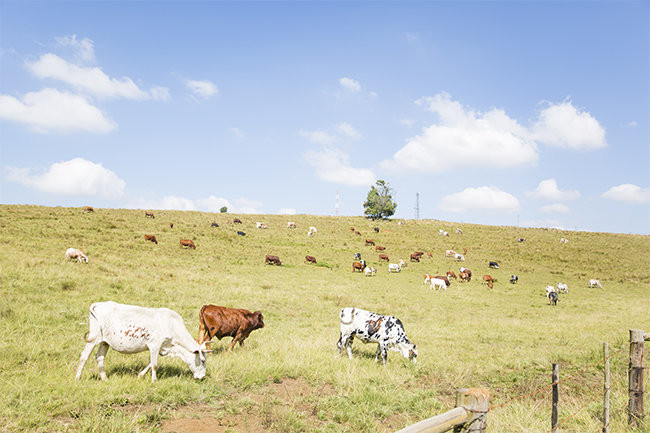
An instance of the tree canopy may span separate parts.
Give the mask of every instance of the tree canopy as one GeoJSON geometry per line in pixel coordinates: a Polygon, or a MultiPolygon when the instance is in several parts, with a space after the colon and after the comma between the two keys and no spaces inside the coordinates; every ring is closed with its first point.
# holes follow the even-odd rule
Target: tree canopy
{"type": "Polygon", "coordinates": [[[391,189],[388,183],[383,180],[377,180],[376,184],[372,186],[367,196],[367,200],[363,203],[364,209],[364,214],[373,219],[382,219],[387,218],[393,215],[397,206],[391,195],[391,189]]]}

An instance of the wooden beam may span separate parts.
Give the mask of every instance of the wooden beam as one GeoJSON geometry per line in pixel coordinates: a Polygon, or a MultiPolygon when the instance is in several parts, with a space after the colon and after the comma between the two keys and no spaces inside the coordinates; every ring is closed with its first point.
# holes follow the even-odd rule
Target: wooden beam
{"type": "Polygon", "coordinates": [[[472,418],[472,413],[461,407],[457,407],[447,412],[424,420],[400,430],[395,433],[440,433],[445,432],[453,428],[455,425],[464,423],[472,418]]]}

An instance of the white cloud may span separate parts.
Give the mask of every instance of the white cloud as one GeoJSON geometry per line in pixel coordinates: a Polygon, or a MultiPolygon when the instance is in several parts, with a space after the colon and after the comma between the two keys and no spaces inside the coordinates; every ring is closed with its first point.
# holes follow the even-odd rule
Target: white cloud
{"type": "Polygon", "coordinates": [[[110,198],[116,198],[123,195],[126,183],[113,172],[99,164],[80,158],[76,158],[71,160],[52,164],[43,175],[32,175],[29,168],[23,168],[7,167],[6,181],[16,182],[41,191],[54,194],[69,195],[99,196],[110,198]]]}
{"type": "Polygon", "coordinates": [[[411,138],[405,146],[394,154],[392,159],[382,162],[382,167],[390,169],[413,170],[424,172],[440,172],[457,166],[476,166],[501,168],[535,163],[538,158],[537,145],[530,139],[528,131],[515,120],[507,116],[503,110],[493,109],[485,113],[467,110],[458,102],[452,100],[449,94],[443,92],[433,97],[424,98],[416,102],[439,115],[439,122],[425,128],[422,134],[411,138]]]}
{"type": "Polygon", "coordinates": [[[255,213],[259,213],[263,205],[261,201],[252,200],[241,197],[241,198],[233,200],[235,204],[233,212],[240,213],[249,213],[253,214],[255,213]]]}
{"type": "Polygon", "coordinates": [[[185,197],[171,196],[166,196],[161,199],[147,200],[149,199],[139,199],[129,207],[134,208],[152,209],[175,210],[184,210],[188,211],[195,210],[207,212],[219,213],[222,206],[226,206],[229,213],[259,213],[262,206],[262,202],[241,198],[234,200],[234,204],[225,198],[219,197],[213,195],[206,198],[194,200],[185,197]]]}
{"type": "Polygon", "coordinates": [[[76,34],[67,36],[61,37],[55,37],[55,39],[60,46],[65,47],[69,47],[73,49],[76,57],[83,62],[95,62],[94,43],[90,38],[84,38],[80,40],[77,39],[76,34]]]}
{"type": "Polygon", "coordinates": [[[316,171],[317,176],[322,180],[352,186],[367,186],[375,183],[375,175],[371,170],[362,168],[354,168],[350,166],[349,156],[337,149],[325,149],[321,151],[311,151],[307,152],[303,155],[305,159],[316,171]]]}
{"type": "Polygon", "coordinates": [[[208,80],[186,80],[186,85],[190,90],[195,97],[200,97],[204,99],[207,99],[214,95],[218,93],[218,89],[215,84],[208,80]]]}
{"type": "Polygon", "coordinates": [[[277,214],[284,215],[295,215],[296,213],[296,209],[292,208],[282,208],[277,211],[277,214]]]}
{"type": "Polygon", "coordinates": [[[68,84],[81,91],[87,92],[95,96],[109,98],[122,98],[140,100],[148,99],[152,96],[139,88],[130,78],[126,77],[119,79],[111,78],[98,67],[82,67],[68,62],[53,53],[48,53],[41,56],[38,61],[26,63],[28,70],[40,79],[49,78],[59,80],[68,84]]]}
{"type": "Polygon", "coordinates": [[[232,211],[233,207],[231,203],[225,198],[217,197],[212,195],[205,199],[196,200],[196,204],[199,210],[210,212],[220,212],[220,210],[223,206],[227,207],[229,211],[232,211]]]}
{"type": "Polygon", "coordinates": [[[623,185],[614,186],[601,195],[602,197],[613,200],[631,203],[650,203],[650,188],[642,188],[633,184],[621,184],[623,185]]]}
{"type": "Polygon", "coordinates": [[[577,150],[588,150],[606,147],[605,131],[598,121],[587,112],[576,109],[570,101],[557,104],[551,104],[540,113],[538,121],[533,126],[532,131],[536,140],[552,146],[577,150]]]}
{"type": "Polygon", "coordinates": [[[363,139],[363,135],[359,132],[350,124],[346,122],[342,122],[337,125],[337,130],[344,135],[350,138],[355,139],[363,139]]]}
{"type": "Polygon", "coordinates": [[[160,86],[155,87],[151,88],[149,92],[152,99],[157,100],[167,101],[171,99],[171,96],[168,88],[160,86]]]}
{"type": "Polygon", "coordinates": [[[444,211],[458,213],[481,210],[504,212],[512,212],[518,210],[520,206],[517,198],[512,195],[493,186],[483,186],[475,188],[469,187],[460,192],[448,195],[442,198],[438,208],[444,211]]]}
{"type": "Polygon", "coordinates": [[[581,195],[578,190],[559,190],[556,180],[553,178],[541,181],[535,190],[531,192],[527,192],[526,195],[533,197],[541,198],[550,200],[561,201],[573,200],[578,199],[581,195]]]}
{"type": "Polygon", "coordinates": [[[546,205],[541,207],[541,211],[545,213],[570,213],[570,208],[564,204],[560,203],[554,203],[556,204],[552,204],[546,205]]]}
{"type": "Polygon", "coordinates": [[[106,133],[116,128],[116,124],[105,116],[98,108],[90,104],[84,97],[66,92],[61,92],[55,89],[48,88],[35,92],[30,92],[22,96],[20,100],[12,96],[6,95],[0,95],[0,118],[29,125],[32,129],[40,133],[53,132],[85,131],[95,133],[106,133]]]}
{"type": "Polygon", "coordinates": [[[361,87],[360,82],[356,80],[351,78],[345,77],[339,79],[339,84],[346,89],[353,92],[357,92],[361,91],[361,87]]]}
{"type": "Polygon", "coordinates": [[[306,138],[310,141],[315,143],[324,144],[331,144],[336,142],[336,137],[333,136],[324,131],[319,130],[315,130],[311,131],[301,129],[299,132],[299,135],[306,138]]]}

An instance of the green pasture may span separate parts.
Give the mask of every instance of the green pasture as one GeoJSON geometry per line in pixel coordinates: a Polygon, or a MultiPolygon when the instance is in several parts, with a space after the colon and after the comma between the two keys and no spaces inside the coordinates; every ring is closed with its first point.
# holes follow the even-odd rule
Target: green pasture
{"type": "Polygon", "coordinates": [[[507,402],[515,396],[531,393],[550,382],[551,363],[559,362],[561,378],[589,368],[561,385],[560,420],[595,399],[562,425],[561,432],[600,432],[602,367],[596,365],[602,356],[602,342],[609,342],[612,354],[612,431],[627,431],[627,341],[629,328],[650,330],[650,238],[646,236],[471,225],[431,220],[372,221],[359,217],[241,215],[155,210],[156,219],[145,218],[144,210],[98,209],[89,214],[78,208],[2,205],[0,215],[0,432],[141,432],[170,430],[172,420],[213,420],[217,432],[390,432],[453,407],[456,387],[488,387],[492,404],[508,403],[488,413],[488,432],[547,432],[550,427],[550,390],[507,402]],[[205,303],[263,311],[266,327],[253,332],[243,346],[225,354],[230,337],[212,346],[206,379],[197,382],[182,361],[164,358],[159,360],[158,383],[136,377],[148,362],[148,354],[124,355],[110,350],[105,360],[108,382],[100,381],[93,353],[79,381],[73,380],[88,327],[88,305],[107,300],[153,307],[168,307],[180,313],[193,337],[198,335],[198,311],[205,303]],[[340,308],[353,306],[401,318],[410,340],[418,345],[418,364],[409,363],[396,352],[389,352],[386,367],[374,362],[375,345],[353,344],[354,360],[336,356],[340,308]],[[379,264],[374,247],[364,246],[366,237],[385,247],[393,263],[417,250],[433,253],[396,274],[388,274],[386,264],[379,264]],[[447,291],[434,291],[423,284],[423,274],[443,274],[462,265],[474,271],[471,283],[454,282],[447,291]],[[549,305],[543,287],[565,281],[570,288],[555,307],[549,305]],[[351,271],[355,251],[378,270],[375,278],[351,271]],[[68,247],[80,248],[89,256],[89,265],[65,261],[64,254],[68,247]],[[466,262],[458,263],[444,256],[447,248],[462,252],[467,248],[466,262]],[[282,267],[263,265],[266,253],[280,256],[282,267]],[[493,291],[480,283],[484,273],[497,278],[493,291]],[[180,249],[180,238],[193,239],[197,250],[180,249]],[[589,278],[599,278],[603,289],[587,288],[589,278]],[[304,264],[304,255],[316,256],[318,265],[304,264]],[[155,234],[159,245],[144,241],[144,234],[155,234]],[[510,273],[519,275],[518,285],[508,284],[510,273]],[[225,223],[237,215],[243,222],[242,226],[225,223]],[[489,260],[499,261],[500,270],[488,269],[489,260]],[[266,223],[268,230],[255,229],[256,220],[266,223]],[[315,236],[307,237],[309,225],[319,229],[315,236]],[[297,222],[296,230],[287,229],[288,220],[297,222]],[[448,230],[449,237],[438,236],[438,229],[448,230]]]}

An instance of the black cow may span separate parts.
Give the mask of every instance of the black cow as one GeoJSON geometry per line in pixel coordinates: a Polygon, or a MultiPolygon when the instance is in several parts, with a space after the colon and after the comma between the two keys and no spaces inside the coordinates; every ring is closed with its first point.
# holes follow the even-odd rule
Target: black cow
{"type": "Polygon", "coordinates": [[[494,261],[490,261],[488,267],[489,265],[489,268],[499,269],[499,267],[498,263],[494,261]]]}
{"type": "Polygon", "coordinates": [[[237,231],[237,235],[241,236],[245,236],[246,234],[245,232],[241,231],[237,231]]]}

